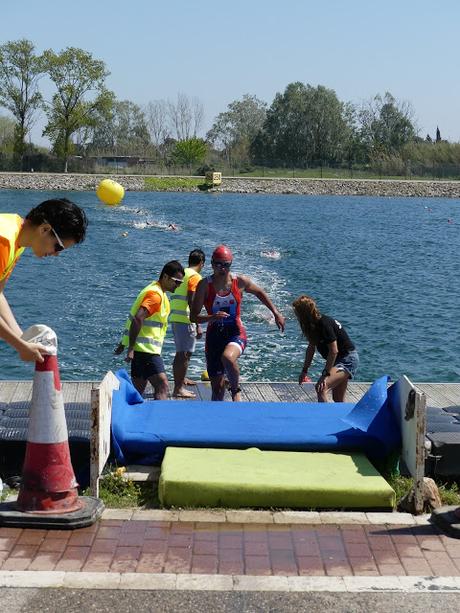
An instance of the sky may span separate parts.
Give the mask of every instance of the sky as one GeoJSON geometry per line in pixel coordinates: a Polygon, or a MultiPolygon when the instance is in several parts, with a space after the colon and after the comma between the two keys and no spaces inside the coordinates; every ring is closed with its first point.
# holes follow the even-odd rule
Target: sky
{"type": "MultiPolygon", "coordinates": [[[[82,0],[70,3],[54,0],[0,0],[0,43],[26,38],[32,41],[39,53],[48,48],[58,51],[70,46],[82,48],[104,62],[111,73],[106,84],[120,100],[128,99],[140,105],[156,99],[175,99],[178,92],[201,99],[205,110],[203,136],[219,112],[225,111],[229,103],[247,94],[255,95],[270,105],[277,92],[283,92],[288,83],[298,81],[315,86],[322,85],[334,90],[341,101],[359,104],[388,90],[399,101],[412,103],[420,136],[435,135],[437,125],[444,139],[460,142],[460,35],[460,2],[456,0],[388,0],[384,2],[373,0],[283,0],[231,0],[225,3],[206,0],[170,0],[164,3],[153,0],[82,0]]],[[[33,129],[32,140],[38,144],[47,143],[40,135],[45,121],[41,117],[33,129]]],[[[52,85],[44,79],[41,84],[46,99],[52,96],[52,85]]]]}

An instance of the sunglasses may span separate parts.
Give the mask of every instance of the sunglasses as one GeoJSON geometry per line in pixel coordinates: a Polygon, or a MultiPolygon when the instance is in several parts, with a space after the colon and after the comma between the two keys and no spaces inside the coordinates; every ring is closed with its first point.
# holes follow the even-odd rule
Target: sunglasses
{"type": "Polygon", "coordinates": [[[212,264],[214,266],[225,269],[230,269],[232,262],[227,262],[213,261],[212,264]]]}
{"type": "Polygon", "coordinates": [[[170,279],[176,283],[178,285],[180,285],[182,283],[183,279],[178,279],[174,277],[170,276],[170,279]]]}
{"type": "Polygon", "coordinates": [[[55,245],[54,249],[55,253],[57,253],[62,251],[66,248],[65,247],[61,239],[49,222],[44,222],[49,224],[51,230],[55,237],[57,242],[55,245]]]}

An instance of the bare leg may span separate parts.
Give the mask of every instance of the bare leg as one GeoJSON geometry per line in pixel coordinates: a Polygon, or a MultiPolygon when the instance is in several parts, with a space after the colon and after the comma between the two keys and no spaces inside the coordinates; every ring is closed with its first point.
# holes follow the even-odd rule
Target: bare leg
{"type": "Polygon", "coordinates": [[[332,391],[333,398],[334,402],[345,402],[346,391],[348,385],[349,377],[347,373],[343,373],[347,375],[345,380],[341,383],[338,384],[332,391]]]}
{"type": "Polygon", "coordinates": [[[318,382],[315,387],[317,392],[318,402],[328,402],[328,392],[333,390],[333,400],[343,402],[343,399],[339,401],[339,397],[344,399],[349,377],[348,373],[342,371],[338,371],[333,367],[330,372],[331,374],[325,380],[325,384],[320,390],[318,387],[318,382]],[[339,388],[337,395],[334,394],[335,388],[339,388]]]}
{"type": "Polygon", "coordinates": [[[189,352],[176,352],[173,362],[174,384],[173,396],[188,398],[196,398],[195,394],[185,389],[185,379],[190,360],[192,354],[189,352]]]}
{"type": "Polygon", "coordinates": [[[212,390],[212,401],[222,401],[224,397],[225,391],[224,375],[219,375],[214,377],[210,377],[211,386],[212,390]]]}
{"type": "Polygon", "coordinates": [[[152,385],[154,389],[154,396],[155,400],[164,400],[168,399],[169,389],[168,380],[165,372],[153,375],[148,379],[152,385]]]}
{"type": "Polygon", "coordinates": [[[133,377],[132,375],[132,382],[137,391],[142,395],[144,392],[147,384],[147,380],[139,377],[133,377]]]}
{"type": "Polygon", "coordinates": [[[239,378],[240,374],[238,362],[237,361],[241,354],[240,348],[234,344],[228,344],[226,347],[222,356],[222,360],[228,379],[232,395],[232,401],[241,401],[241,395],[239,391],[239,378]]]}

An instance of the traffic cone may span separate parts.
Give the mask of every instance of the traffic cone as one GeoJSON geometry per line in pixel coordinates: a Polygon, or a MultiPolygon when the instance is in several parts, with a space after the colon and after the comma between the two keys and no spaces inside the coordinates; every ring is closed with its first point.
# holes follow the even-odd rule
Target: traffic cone
{"type": "Polygon", "coordinates": [[[82,508],[83,504],[78,498],[77,483],[71,462],[66,421],[57,359],[56,355],[45,355],[43,363],[36,362],[33,386],[32,401],[30,410],[26,451],[22,474],[21,486],[17,502],[18,509],[24,512],[49,514],[74,512],[82,508]]]}
{"type": "Polygon", "coordinates": [[[28,528],[55,529],[71,529],[89,526],[99,519],[104,509],[104,503],[97,498],[86,496],[78,496],[77,483],[71,462],[66,421],[57,357],[57,339],[54,331],[44,325],[31,326],[22,337],[31,342],[39,342],[45,346],[49,352],[42,363],[36,362],[35,369],[25,457],[20,490],[17,501],[0,503],[0,526],[28,528]]]}

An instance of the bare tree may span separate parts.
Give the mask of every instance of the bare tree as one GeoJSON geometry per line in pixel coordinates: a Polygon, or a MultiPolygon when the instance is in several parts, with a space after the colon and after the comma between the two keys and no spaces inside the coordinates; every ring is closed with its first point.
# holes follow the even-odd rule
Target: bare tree
{"type": "Polygon", "coordinates": [[[185,93],[178,93],[176,103],[169,100],[167,104],[169,119],[177,140],[180,141],[187,140],[192,137],[196,137],[199,130],[203,122],[204,110],[202,102],[197,98],[189,98],[185,93]]]}
{"type": "Polygon", "coordinates": [[[149,132],[150,134],[151,140],[156,147],[160,147],[170,135],[170,131],[168,123],[169,119],[168,110],[168,105],[166,101],[161,99],[150,101],[145,108],[145,115],[149,132]]]}

